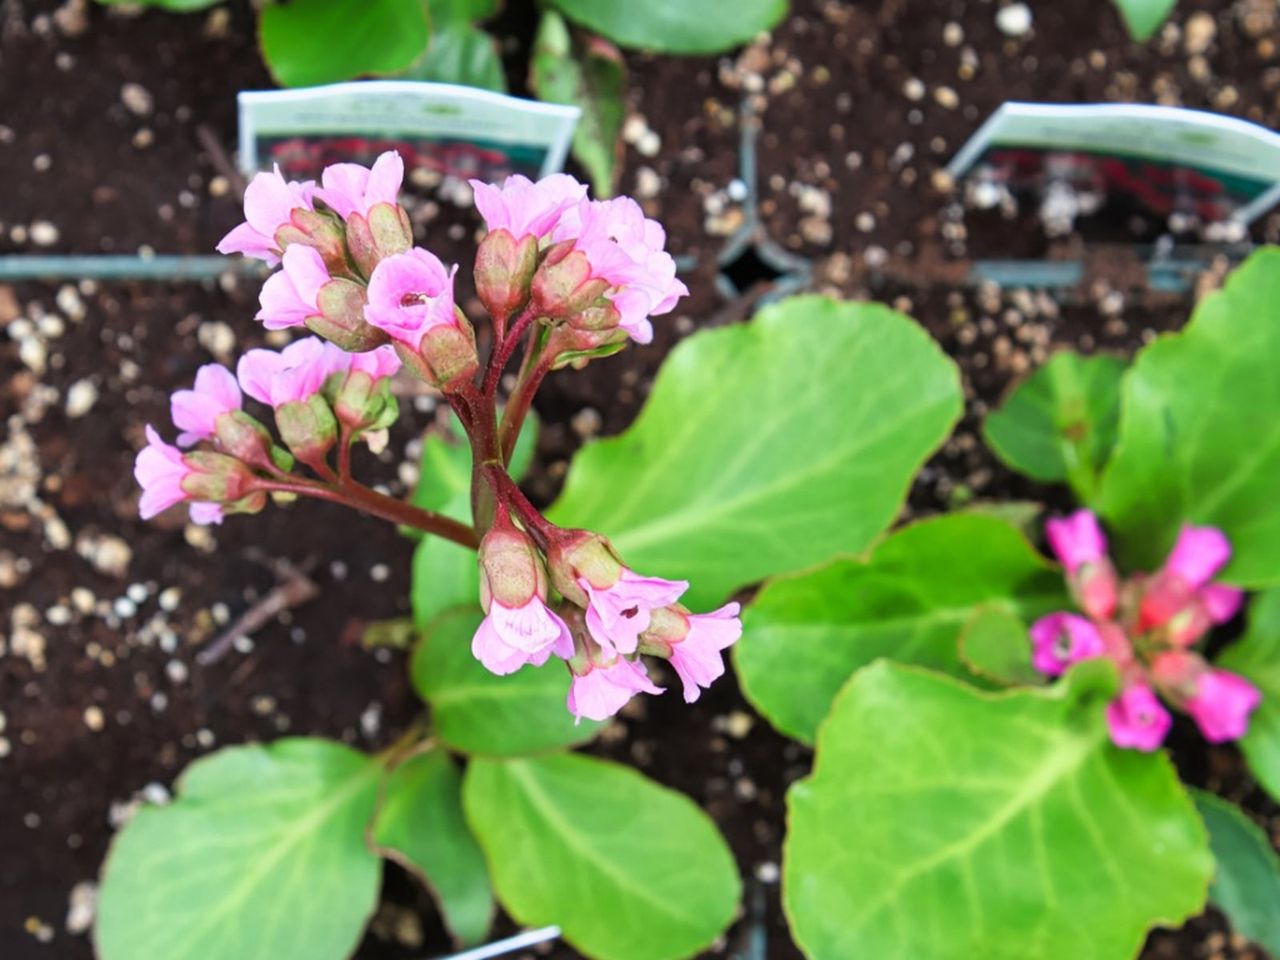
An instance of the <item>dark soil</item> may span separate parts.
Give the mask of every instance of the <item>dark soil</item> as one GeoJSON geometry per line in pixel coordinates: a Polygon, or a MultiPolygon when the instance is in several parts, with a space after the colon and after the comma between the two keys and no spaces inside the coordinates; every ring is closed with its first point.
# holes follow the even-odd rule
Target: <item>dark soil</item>
{"type": "MultiPolygon", "coordinates": [[[[254,321],[256,281],[227,277],[215,284],[0,285],[0,319],[13,335],[0,341],[0,618],[9,647],[0,656],[0,954],[8,960],[89,958],[88,938],[66,927],[72,887],[94,879],[124,803],[170,786],[186,763],[216,747],[291,733],[321,734],[373,749],[393,739],[418,710],[400,654],[359,645],[365,623],[405,615],[410,543],[382,523],[319,504],[296,505],[195,533],[175,516],[139,523],[131,467],[145,421],[167,424],[167,395],[213,357],[225,361],[264,338],[254,321]],[[224,627],[282,581],[281,559],[308,571],[321,593],[254,633],[252,646],[205,667],[194,658],[224,627]],[[85,381],[97,395],[89,415],[68,416],[68,398],[85,396],[85,381]]],[[[549,380],[538,405],[545,425],[529,492],[548,502],[583,435],[621,431],[636,413],[665,351],[694,328],[740,319],[749,309],[716,296],[714,255],[743,218],[737,190],[740,98],[749,92],[762,122],[759,180],[763,220],[775,241],[815,259],[822,289],[886,300],[919,318],[963,366],[970,403],[964,423],[912,488],[909,512],[932,512],[979,498],[1033,498],[1065,506],[1063,492],[1036,488],[1004,471],[981,446],[976,426],[1013,380],[1059,346],[1130,353],[1154,332],[1179,326],[1190,300],[1135,296],[1121,279],[1098,272],[1066,308],[1041,295],[960,288],[969,256],[1074,255],[1081,238],[1049,245],[1034,219],[965,215],[940,188],[936,172],[991,109],[1009,96],[1061,100],[1160,96],[1276,124],[1276,23],[1257,28],[1266,3],[1183,0],[1174,23],[1209,10],[1218,30],[1199,64],[1174,34],[1144,50],[1129,46],[1105,0],[1035,6],[1035,31],[1017,42],[995,32],[995,3],[972,0],[854,3],[798,1],[774,38],[734,58],[670,60],[630,55],[632,124],[622,185],[668,226],[673,251],[697,261],[687,277],[692,295],[651,345],[549,380]],[[971,80],[957,77],[969,46],[978,62],[971,80]],[[913,77],[927,90],[918,103],[901,92],[913,77]]],[[[88,4],[0,0],[0,251],[207,253],[239,216],[232,177],[208,144],[235,143],[234,92],[268,86],[245,3],[205,14],[122,16],[88,4]]],[[[740,953],[751,924],[766,923],[769,960],[797,957],[778,907],[776,882],[786,786],[808,770],[808,752],[770,731],[727,678],[692,708],[671,697],[647,700],[588,749],[636,765],[704,806],[724,830],[748,880],[748,902],[762,903],[711,956],[740,953]]],[[[358,956],[367,960],[420,957],[448,947],[427,898],[395,869],[388,870],[386,929],[405,914],[422,926],[421,943],[371,932],[358,956]]],[[[1189,781],[1219,790],[1274,826],[1276,811],[1247,780],[1235,751],[1179,735],[1174,754],[1189,781]]],[[[398,492],[412,482],[413,441],[437,417],[429,398],[406,397],[389,448],[360,467],[398,492]]],[[[1212,913],[1177,932],[1152,934],[1146,960],[1257,955],[1232,942],[1212,913]]],[[[476,217],[441,200],[414,206],[420,238],[446,259],[467,260],[476,217]]],[[[1106,239],[1150,235],[1151,224],[1101,223],[1106,239]]],[[[528,16],[513,8],[498,32],[524,31],[528,16]]],[[[513,88],[521,89],[522,53],[508,50],[513,88]]]]}

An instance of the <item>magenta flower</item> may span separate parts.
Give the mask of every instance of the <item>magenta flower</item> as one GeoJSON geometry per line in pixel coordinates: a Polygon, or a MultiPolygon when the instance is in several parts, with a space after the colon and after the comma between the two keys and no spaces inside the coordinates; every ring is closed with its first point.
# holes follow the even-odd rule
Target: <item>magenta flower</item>
{"type": "MultiPolygon", "coordinates": [[[[176,504],[192,499],[183,486],[184,481],[195,472],[178,448],[164,442],[151,425],[145,427],[148,444],[138,454],[135,461],[134,475],[143,492],[139,505],[141,519],[148,520],[176,504]]],[[[190,516],[194,522],[204,524],[221,522],[221,507],[217,504],[201,504],[199,510],[194,503],[190,516]]]]}
{"type": "Polygon", "coordinates": [[[275,239],[275,235],[279,228],[290,223],[294,209],[313,210],[314,181],[298,183],[285,181],[277,165],[272,173],[262,172],[256,174],[246,189],[244,197],[245,222],[234,228],[219,243],[216,249],[223,254],[239,253],[266,261],[271,267],[280,262],[280,248],[275,239]]]}
{"type": "Polygon", "coordinates": [[[193,389],[176,391],[171,397],[171,416],[174,423],[182,431],[177,439],[180,446],[188,447],[201,440],[209,439],[216,432],[216,421],[221,414],[241,409],[242,396],[234,375],[220,364],[206,364],[197,371],[193,389]]]}
{"type": "Polygon", "coordinates": [[[1087,619],[1070,613],[1058,612],[1040,618],[1029,629],[1034,648],[1033,664],[1038,671],[1049,676],[1059,675],[1074,663],[1104,655],[1106,648],[1102,635],[1096,626],[1087,619]]]}
{"type": "Polygon", "coordinates": [[[635,342],[650,343],[654,334],[648,318],[669,312],[680,298],[688,294],[688,288],[677,279],[674,259],[664,250],[666,235],[660,224],[645,217],[639,205],[629,197],[603,201],[582,201],[564,212],[552,235],[556,242],[572,240],[575,250],[584,253],[590,264],[592,278],[605,281],[610,286],[604,295],[618,311],[619,325],[635,342]]]}
{"type": "Polygon", "coordinates": [[[1261,703],[1261,692],[1243,678],[1226,670],[1210,669],[1199,675],[1194,696],[1186,700],[1183,706],[1195,721],[1206,740],[1212,743],[1220,743],[1240,738],[1246,733],[1251,712],[1261,703]]]}
{"type": "Polygon", "coordinates": [[[1206,614],[1213,623],[1220,624],[1230,621],[1240,609],[1244,598],[1244,593],[1241,589],[1218,583],[1209,583],[1200,589],[1199,597],[1206,614]]]}
{"type": "Polygon", "coordinates": [[[702,688],[707,688],[725,672],[721,653],[740,638],[742,631],[739,603],[730,603],[707,614],[687,614],[688,632],[682,640],[672,644],[670,662],[682,681],[684,699],[688,704],[698,700],[702,688]]]}
{"type": "Polygon", "coordinates": [[[386,151],[376,159],[371,169],[355,163],[340,163],[329,166],[322,173],[322,188],[315,190],[315,196],[346,220],[354,213],[367,218],[372,207],[379,203],[396,204],[404,174],[403,160],[396,151],[386,151]]]}
{"type": "Polygon", "coordinates": [[[369,282],[366,315],[368,322],[415,351],[419,348],[423,335],[437,326],[457,324],[453,294],[454,275],[457,268],[448,271],[439,259],[426,250],[414,248],[406,253],[392,256],[380,261],[369,282]]]}
{"type": "Polygon", "coordinates": [[[1136,749],[1146,752],[1154,751],[1161,745],[1172,723],[1172,718],[1145,682],[1135,682],[1126,687],[1123,692],[1108,705],[1106,719],[1112,741],[1118,747],[1136,749]]]}
{"type": "Polygon", "coordinates": [[[577,718],[602,721],[617,713],[636,693],[660,694],[664,690],[652,684],[642,663],[619,658],[606,666],[589,665],[588,673],[582,675],[574,674],[567,699],[568,710],[577,718]]]}
{"type": "Polygon", "coordinates": [[[375,381],[383,378],[392,376],[399,371],[402,364],[400,359],[391,345],[384,345],[373,350],[360,353],[347,354],[350,360],[350,372],[366,374],[375,381]]]}
{"type": "Polygon", "coordinates": [[[617,653],[630,654],[636,651],[639,637],[650,625],[652,611],[674,604],[688,588],[688,582],[642,577],[623,567],[617,581],[606,587],[595,587],[583,576],[576,581],[589,598],[585,621],[592,638],[611,656],[617,653]]]}
{"type": "Polygon", "coordinates": [[[321,313],[317,302],[320,289],[332,279],[319,252],[308,246],[293,243],[283,254],[283,269],[269,277],[263,285],[259,299],[261,308],[256,317],[269,331],[297,326],[304,326],[308,318],[321,313]]]}
{"type": "Polygon", "coordinates": [[[1107,559],[1107,543],[1096,516],[1088,509],[1081,509],[1063,519],[1049,519],[1045,525],[1046,536],[1052,550],[1069,575],[1073,575],[1084,565],[1098,563],[1107,559]]]}
{"type": "Polygon", "coordinates": [[[287,403],[305,401],[318,392],[330,374],[345,369],[349,355],[340,349],[315,337],[309,337],[292,343],[279,352],[265,349],[250,350],[241,357],[237,369],[238,380],[243,391],[251,397],[276,409],[287,403]]]}
{"type": "Polygon", "coordinates": [[[1230,542],[1222,531],[1213,527],[1184,525],[1162,571],[1172,575],[1191,587],[1198,588],[1205,586],[1230,558],[1231,554],[1230,542]]]}
{"type": "Polygon", "coordinates": [[[487,615],[474,636],[472,644],[473,655],[490,671],[500,676],[512,673],[527,663],[540,667],[552,653],[563,659],[570,659],[574,653],[572,636],[565,622],[537,596],[533,596],[524,606],[516,608],[507,607],[496,600],[492,601],[487,615]]]}
{"type": "Polygon", "coordinates": [[[587,187],[567,174],[555,174],[533,182],[521,175],[512,175],[505,180],[501,187],[474,179],[469,181],[474,190],[475,204],[485,221],[489,231],[507,230],[517,241],[529,235],[542,239],[553,229],[564,212],[586,197],[587,187]]]}

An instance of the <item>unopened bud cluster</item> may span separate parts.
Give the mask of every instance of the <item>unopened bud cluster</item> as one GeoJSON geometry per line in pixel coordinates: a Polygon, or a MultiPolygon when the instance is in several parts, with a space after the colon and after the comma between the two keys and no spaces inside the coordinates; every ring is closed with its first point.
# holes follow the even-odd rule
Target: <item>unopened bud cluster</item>
{"type": "Polygon", "coordinates": [[[309,331],[281,350],[250,350],[233,371],[213,363],[199,369],[192,389],[176,392],[170,404],[179,446],[168,445],[151,426],[136,465],[144,519],[185,501],[195,522],[220,522],[227,513],[256,513],[271,496],[328,498],[479,547],[483,624],[474,638],[474,655],[499,675],[558,656],[573,675],[568,707],[578,716],[603,720],[639,691],[658,693],[640,659],[642,653],[671,661],[690,701],[724,671],[721,654],[740,634],[736,603],[699,616],[678,603],[688,584],[637,575],[626,567],[603,536],[553,527],[528,503],[505,471],[511,448],[541,378],[551,370],[588,362],[654,336],[650,318],[670,312],[687,290],[677,278],[663,230],[629,198],[591,202],[585,186],[563,174],[535,182],[513,175],[502,186],[472,181],[476,205],[488,228],[474,261],[476,290],[492,321],[491,356],[482,364],[473,323],[453,300],[456,269],[414,243],[409,218],[397,201],[405,170],[398,154],[388,151],[369,168],[349,163],[326,167],[319,182],[288,183],[277,170],[256,176],[245,191],[245,222],[227,234],[217,249],[256,257],[279,269],[264,282],[257,317],[267,329],[309,331]],[[475,466],[475,530],[387,497],[356,482],[350,475],[350,445],[380,436],[399,414],[389,383],[401,366],[443,393],[470,438],[475,466]],[[504,368],[522,342],[527,344],[518,385],[501,411],[495,394],[504,368]],[[274,432],[244,406],[246,396],[271,410],[274,432]],[[301,463],[315,476],[294,472],[301,463]]]}
{"type": "Polygon", "coordinates": [[[1052,677],[1078,661],[1106,656],[1117,665],[1123,689],[1106,710],[1111,739],[1119,746],[1151,752],[1162,744],[1173,720],[1161,700],[1190,715],[1206,739],[1215,743],[1239,738],[1246,732],[1250,715],[1261,700],[1260,692],[1240,676],[1211,666],[1193,648],[1213,626],[1231,620],[1243,601],[1241,590],[1212,580],[1230,558],[1231,547],[1223,532],[1211,527],[1185,526],[1164,565],[1153,574],[1139,573],[1121,581],[1109,559],[1106,539],[1094,514],[1082,509],[1064,519],[1049,521],[1045,527],[1050,546],[1064,567],[1070,592],[1084,616],[1067,612],[1050,613],[1031,626],[1034,667],[1052,677]]]}

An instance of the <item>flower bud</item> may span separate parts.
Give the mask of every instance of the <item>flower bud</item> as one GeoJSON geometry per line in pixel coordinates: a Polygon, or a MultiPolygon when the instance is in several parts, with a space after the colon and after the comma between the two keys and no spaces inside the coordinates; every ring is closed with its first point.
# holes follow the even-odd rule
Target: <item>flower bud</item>
{"type": "MultiPolygon", "coordinates": [[[[545,350],[554,358],[551,369],[561,369],[569,365],[579,370],[591,360],[612,355],[623,349],[629,338],[629,334],[619,327],[594,331],[578,329],[573,325],[566,324],[556,328],[548,341],[545,350]]],[[[591,308],[580,317],[595,313],[598,308],[591,308]]],[[[576,324],[576,316],[569,323],[576,324]]]]}
{"type": "Polygon", "coordinates": [[[398,204],[384,202],[374,204],[369,210],[367,216],[353,211],[346,220],[347,242],[353,259],[365,277],[370,277],[379,262],[388,257],[407,252],[412,246],[412,228],[406,212],[398,204]]]}
{"type": "Polygon", "coordinates": [[[593,276],[592,263],[585,253],[574,249],[573,241],[563,241],[550,247],[532,279],[531,290],[532,300],[541,316],[557,319],[566,319],[596,304],[611,286],[607,280],[593,276]]]}
{"type": "Polygon", "coordinates": [[[313,248],[319,253],[328,271],[335,275],[349,274],[350,266],[347,257],[344,232],[341,222],[331,214],[300,207],[292,210],[289,221],[280,225],[273,235],[277,246],[282,251],[292,244],[299,244],[313,248]]]}
{"type": "Polygon", "coordinates": [[[724,673],[722,652],[741,637],[740,604],[730,603],[708,614],[693,614],[679,603],[651,611],[650,627],[640,636],[640,652],[668,658],[681,680],[685,702],[692,703],[698,699],[702,688],[707,688],[724,673]]]}
{"type": "Polygon", "coordinates": [[[454,393],[473,380],[479,369],[479,360],[473,327],[465,316],[455,307],[455,322],[432,326],[421,336],[416,352],[398,340],[393,344],[400,359],[423,380],[445,393],[454,393]]]}
{"type": "Polygon", "coordinates": [[[585,530],[563,531],[562,535],[551,547],[546,557],[553,585],[565,597],[580,607],[586,608],[589,603],[588,593],[578,583],[584,579],[603,590],[617,582],[624,568],[608,539],[585,530]]]}
{"type": "Polygon", "coordinates": [[[367,322],[364,315],[365,301],[365,287],[344,278],[334,278],[319,288],[316,299],[316,312],[307,317],[305,324],[309,329],[346,351],[359,353],[370,351],[389,342],[387,335],[367,322]]]}
{"type": "Polygon", "coordinates": [[[493,526],[481,541],[478,552],[480,571],[481,604],[487,614],[495,601],[505,607],[512,608],[524,607],[533,598],[546,601],[547,593],[547,575],[540,556],[531,539],[512,524],[504,508],[499,508],[493,526]]]}
{"type": "Polygon", "coordinates": [[[1119,747],[1149,752],[1153,751],[1161,745],[1172,723],[1172,719],[1148,685],[1141,682],[1130,683],[1107,707],[1106,720],[1112,741],[1119,747]]]}
{"type": "Polygon", "coordinates": [[[529,301],[531,282],[538,265],[539,251],[538,237],[530,233],[518,241],[508,230],[500,229],[487,234],[477,249],[474,275],[478,296],[488,312],[499,324],[503,324],[529,301]]]}
{"type": "Polygon", "coordinates": [[[233,457],[224,454],[208,451],[198,451],[185,454],[184,460],[191,471],[181,480],[182,491],[194,500],[220,502],[237,501],[253,492],[257,480],[246,465],[233,457]]]}
{"type": "Polygon", "coordinates": [[[327,402],[321,394],[314,394],[305,400],[287,402],[278,407],[275,412],[276,424],[285,445],[304,463],[313,464],[323,460],[336,441],[337,435],[337,422],[327,402]]]}
{"type": "Polygon", "coordinates": [[[257,468],[269,469],[276,463],[272,457],[273,438],[266,427],[247,413],[237,410],[220,415],[216,420],[213,439],[218,451],[257,468]]]}
{"type": "Polygon", "coordinates": [[[339,382],[332,394],[332,408],[337,419],[353,433],[381,430],[388,427],[395,422],[399,414],[398,402],[391,391],[389,378],[376,379],[362,371],[353,371],[342,380],[341,375],[333,378],[339,382]]]}

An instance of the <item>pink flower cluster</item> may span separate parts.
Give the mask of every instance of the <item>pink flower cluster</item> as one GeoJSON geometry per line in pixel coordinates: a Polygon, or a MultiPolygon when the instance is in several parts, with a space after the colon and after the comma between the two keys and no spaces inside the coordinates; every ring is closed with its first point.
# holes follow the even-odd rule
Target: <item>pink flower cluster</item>
{"type": "Polygon", "coordinates": [[[1122,678],[1122,691],[1108,707],[1106,718],[1114,744],[1150,752],[1162,745],[1173,719],[1161,700],[1189,714],[1210,743],[1241,738],[1262,695],[1240,676],[1211,666],[1191,648],[1214,626],[1233,618],[1244,598],[1241,590],[1212,580],[1230,558],[1230,543],[1217,528],[1185,526],[1164,565],[1154,574],[1137,574],[1121,582],[1109,558],[1106,539],[1094,514],[1082,509],[1065,518],[1047,521],[1046,532],[1050,547],[1064,567],[1071,593],[1084,616],[1067,612],[1050,613],[1031,626],[1034,666],[1042,673],[1055,677],[1077,661],[1106,656],[1116,664],[1122,678]]]}

